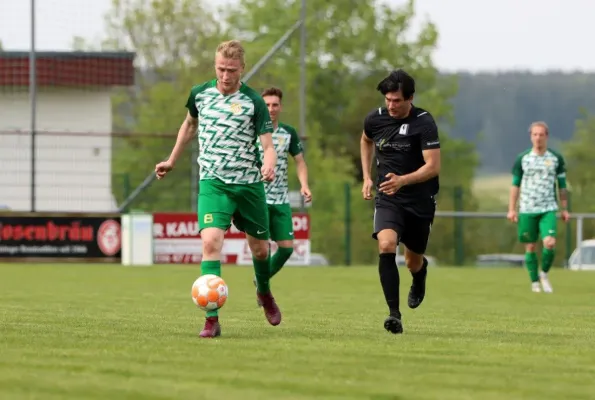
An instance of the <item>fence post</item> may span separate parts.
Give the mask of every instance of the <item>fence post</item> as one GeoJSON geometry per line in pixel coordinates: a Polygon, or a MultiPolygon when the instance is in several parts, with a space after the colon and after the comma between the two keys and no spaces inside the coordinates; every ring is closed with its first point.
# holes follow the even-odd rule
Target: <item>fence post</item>
{"type": "Polygon", "coordinates": [[[351,264],[351,189],[350,184],[346,182],[344,185],[345,199],[345,232],[344,236],[345,240],[344,247],[345,245],[345,265],[350,266],[351,264]]]}
{"type": "MultiPolygon", "coordinates": [[[[460,266],[464,264],[464,237],[463,222],[463,218],[458,215],[455,219],[454,231],[455,247],[455,265],[460,266]]],[[[460,186],[456,186],[454,190],[454,207],[455,211],[463,211],[464,208],[463,203],[463,191],[460,186]]]]}
{"type": "MultiPolygon", "coordinates": [[[[565,266],[569,259],[571,255],[572,249],[572,234],[571,221],[568,221],[568,223],[566,223],[566,246],[565,259],[563,263],[563,267],[565,266]]],[[[571,193],[569,190],[567,193],[567,200],[568,212],[571,212],[571,193]]]]}

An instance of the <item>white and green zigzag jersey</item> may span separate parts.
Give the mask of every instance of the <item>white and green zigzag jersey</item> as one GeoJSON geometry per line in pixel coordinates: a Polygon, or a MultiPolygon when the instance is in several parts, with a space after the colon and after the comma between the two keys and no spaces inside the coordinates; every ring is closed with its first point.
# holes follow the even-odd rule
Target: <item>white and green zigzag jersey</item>
{"type": "MultiPolygon", "coordinates": [[[[290,155],[294,157],[303,151],[299,136],[294,128],[283,123],[279,123],[277,128],[273,133],[273,141],[277,156],[277,163],[275,169],[275,179],[271,182],[266,182],[265,185],[267,204],[277,205],[289,203],[288,186],[288,156],[290,155]]],[[[262,146],[259,141],[258,145],[261,158],[263,155],[263,151],[262,146]]]]}
{"type": "Polygon", "coordinates": [[[261,160],[257,146],[259,135],[274,132],[269,113],[265,103],[261,96],[253,89],[242,83],[240,88],[236,93],[229,95],[222,95],[216,87],[216,80],[212,80],[192,88],[186,106],[193,117],[199,119],[198,130],[199,152],[198,163],[200,167],[200,180],[207,180],[218,179],[229,184],[251,184],[261,181],[261,160]]]}
{"type": "Polygon", "coordinates": [[[541,213],[558,210],[558,206],[556,192],[556,180],[560,188],[566,188],[566,178],[565,161],[561,154],[549,149],[542,155],[535,153],[531,148],[518,155],[515,162],[512,170],[513,178],[513,185],[520,186],[519,213],[541,213]]]}

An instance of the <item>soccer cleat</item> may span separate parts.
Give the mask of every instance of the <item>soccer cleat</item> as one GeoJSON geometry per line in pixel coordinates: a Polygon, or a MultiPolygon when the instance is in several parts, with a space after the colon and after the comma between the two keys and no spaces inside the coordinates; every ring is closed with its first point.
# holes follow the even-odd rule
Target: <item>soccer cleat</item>
{"type": "Polygon", "coordinates": [[[427,261],[424,256],[422,270],[426,269],[426,272],[422,279],[419,282],[413,281],[408,296],[408,306],[413,309],[419,307],[423,301],[425,297],[426,285],[427,269],[427,265],[428,265],[427,261]]]}
{"type": "Polygon", "coordinates": [[[212,338],[217,337],[221,335],[221,327],[218,321],[218,317],[207,317],[205,323],[203,330],[200,332],[199,336],[202,338],[212,338]]]}
{"type": "Polygon", "coordinates": [[[532,291],[536,293],[542,292],[541,291],[541,287],[539,282],[532,282],[532,291]]]}
{"type": "Polygon", "coordinates": [[[548,278],[548,274],[542,271],[540,273],[540,282],[544,292],[547,293],[553,293],[553,288],[548,278]]]}
{"type": "MultiPolygon", "coordinates": [[[[262,308],[263,304],[258,295],[258,291],[256,289],[257,299],[257,306],[262,308]]],[[[253,283],[255,287],[256,288],[257,288],[257,284],[256,277],[253,277],[253,283]]]]}
{"type": "Polygon", "coordinates": [[[257,296],[258,300],[262,305],[266,319],[271,325],[275,326],[280,324],[282,317],[281,312],[274,299],[271,292],[265,295],[261,294],[257,292],[257,296]]]}
{"type": "Polygon", "coordinates": [[[399,334],[403,333],[403,327],[401,319],[401,314],[399,313],[391,312],[391,313],[388,318],[384,321],[384,328],[388,331],[394,334],[399,334]]]}

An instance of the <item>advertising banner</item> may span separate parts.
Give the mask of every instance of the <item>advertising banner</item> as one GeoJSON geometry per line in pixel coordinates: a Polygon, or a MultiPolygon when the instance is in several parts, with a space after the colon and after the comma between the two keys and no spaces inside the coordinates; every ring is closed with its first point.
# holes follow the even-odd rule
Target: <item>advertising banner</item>
{"type": "Polygon", "coordinates": [[[27,259],[35,259],[61,261],[86,261],[121,262],[121,225],[120,216],[116,214],[86,214],[14,213],[0,213],[0,259],[6,260],[27,259]]]}
{"type": "MultiPolygon", "coordinates": [[[[196,213],[154,213],[153,220],[154,261],[159,264],[178,263],[200,263],[202,256],[202,241],[200,236],[197,217],[196,213]]],[[[293,213],[294,237],[294,253],[286,265],[308,265],[310,256],[310,224],[309,213],[293,213]]],[[[245,233],[238,231],[233,224],[225,233],[222,255],[222,263],[229,264],[252,264],[252,257],[246,241],[245,233]]],[[[276,250],[276,244],[272,242],[272,251],[276,250]]]]}

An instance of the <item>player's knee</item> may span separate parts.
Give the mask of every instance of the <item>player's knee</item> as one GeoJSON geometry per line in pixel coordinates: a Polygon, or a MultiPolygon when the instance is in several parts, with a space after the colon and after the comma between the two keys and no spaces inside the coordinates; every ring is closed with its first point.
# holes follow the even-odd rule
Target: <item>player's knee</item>
{"type": "Polygon", "coordinates": [[[223,243],[223,231],[216,228],[205,228],[201,233],[202,242],[203,248],[203,255],[208,257],[213,256],[218,256],[221,251],[223,243]]]}
{"type": "Polygon", "coordinates": [[[392,239],[379,239],[378,246],[379,244],[379,252],[382,253],[396,253],[397,245],[397,241],[392,239]]]}
{"type": "Polygon", "coordinates": [[[252,251],[252,255],[258,260],[262,260],[266,259],[269,254],[269,250],[268,246],[255,246],[255,247],[252,251]]]}
{"type": "Polygon", "coordinates": [[[544,238],[543,243],[544,247],[549,249],[553,249],[555,247],[556,243],[556,238],[555,238],[551,236],[548,236],[544,238]]]}
{"type": "Polygon", "coordinates": [[[530,244],[526,244],[525,247],[526,252],[535,252],[536,250],[536,244],[534,243],[528,243],[530,244]]]}
{"type": "Polygon", "coordinates": [[[408,269],[412,272],[416,272],[420,270],[423,264],[423,255],[410,252],[405,252],[404,259],[405,257],[405,263],[408,269]]]}

